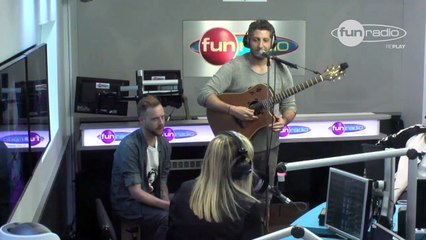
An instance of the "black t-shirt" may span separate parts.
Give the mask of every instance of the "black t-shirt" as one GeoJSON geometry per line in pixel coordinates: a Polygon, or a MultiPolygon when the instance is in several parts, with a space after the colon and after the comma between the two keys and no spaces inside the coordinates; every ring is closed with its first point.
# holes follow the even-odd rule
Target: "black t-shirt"
{"type": "Polygon", "coordinates": [[[234,221],[228,219],[221,223],[211,223],[204,220],[200,220],[189,207],[189,201],[195,180],[189,180],[191,181],[184,182],[180,188],[175,194],[171,202],[169,214],[169,222],[168,239],[177,239],[181,240],[188,239],[224,240],[225,239],[252,239],[262,235],[262,226],[261,219],[258,208],[258,204],[242,199],[238,200],[238,203],[245,209],[240,212],[241,219],[234,221]]]}

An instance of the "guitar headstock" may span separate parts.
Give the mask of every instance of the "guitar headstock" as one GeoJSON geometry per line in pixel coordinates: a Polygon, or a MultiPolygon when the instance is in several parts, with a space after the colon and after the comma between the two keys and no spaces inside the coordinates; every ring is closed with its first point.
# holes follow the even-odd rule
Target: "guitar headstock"
{"type": "Polygon", "coordinates": [[[348,68],[348,64],[345,62],[346,63],[342,63],[336,66],[334,65],[326,69],[326,71],[322,74],[321,75],[324,80],[331,81],[336,79],[340,80],[343,75],[345,74],[345,70],[348,68]]]}

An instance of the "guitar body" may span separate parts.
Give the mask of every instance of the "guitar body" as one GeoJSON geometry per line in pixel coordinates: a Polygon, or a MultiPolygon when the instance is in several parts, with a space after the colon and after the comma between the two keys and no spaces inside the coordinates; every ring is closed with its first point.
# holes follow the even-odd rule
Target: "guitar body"
{"type": "MultiPolygon", "coordinates": [[[[273,121],[274,121],[274,116],[270,112],[263,109],[259,109],[255,110],[255,115],[258,116],[258,120],[248,121],[242,121],[227,113],[214,111],[207,108],[207,118],[212,130],[215,135],[225,131],[232,130],[239,132],[250,139],[259,129],[265,127],[273,121]]],[[[237,106],[242,106],[253,109],[252,105],[266,99],[274,94],[265,84],[258,84],[251,88],[247,91],[242,93],[225,93],[218,95],[219,99],[226,103],[237,106]]]]}

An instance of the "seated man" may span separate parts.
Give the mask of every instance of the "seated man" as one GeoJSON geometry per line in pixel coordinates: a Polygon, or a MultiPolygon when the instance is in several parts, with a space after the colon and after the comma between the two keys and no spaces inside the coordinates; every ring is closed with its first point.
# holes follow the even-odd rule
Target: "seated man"
{"type": "Polygon", "coordinates": [[[162,136],[165,122],[165,114],[162,106],[158,99],[153,96],[148,95],[140,100],[137,107],[138,115],[138,119],[141,127],[123,139],[115,152],[112,170],[111,193],[111,205],[114,213],[123,219],[140,221],[141,225],[156,227],[155,239],[165,239],[165,235],[167,231],[169,202],[167,183],[167,179],[170,166],[171,146],[165,137],[162,136]]]}

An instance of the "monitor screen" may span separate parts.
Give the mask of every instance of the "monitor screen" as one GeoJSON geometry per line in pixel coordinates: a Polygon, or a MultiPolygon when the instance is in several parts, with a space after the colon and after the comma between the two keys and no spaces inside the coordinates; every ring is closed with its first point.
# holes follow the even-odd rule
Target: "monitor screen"
{"type": "MultiPolygon", "coordinates": [[[[15,126],[19,125],[18,113],[22,111],[19,108],[18,99],[16,98],[16,94],[20,94],[21,90],[20,88],[16,88],[15,84],[18,82],[26,82],[26,67],[25,58],[26,57],[22,56],[12,61],[0,66],[0,82],[1,86],[0,90],[1,100],[0,109],[1,107],[0,123],[2,126],[2,128],[9,128],[6,130],[13,130],[20,129],[15,127],[15,126]]],[[[22,123],[25,125],[23,129],[26,129],[26,124],[22,123]]]]}
{"type": "Polygon", "coordinates": [[[18,118],[18,111],[16,102],[15,93],[20,90],[15,88],[15,81],[25,81],[26,77],[25,57],[21,56],[4,64],[0,65],[0,91],[1,101],[0,106],[1,110],[0,115],[0,152],[1,156],[0,161],[0,187],[1,191],[0,198],[0,226],[6,223],[24,188],[25,184],[23,172],[23,165],[25,158],[22,151],[27,145],[28,134],[15,134],[16,130],[24,129],[26,133],[28,127],[26,123],[21,123],[18,118]],[[16,145],[21,146],[20,149],[14,148],[16,145]]]}
{"type": "Polygon", "coordinates": [[[41,44],[25,53],[26,57],[27,71],[27,78],[26,85],[19,83],[15,83],[16,88],[25,89],[24,94],[17,93],[17,98],[20,102],[22,106],[18,116],[25,118],[27,117],[31,118],[35,118],[39,120],[41,124],[49,125],[49,105],[48,82],[47,52],[47,44],[41,44]]]}
{"type": "Polygon", "coordinates": [[[418,179],[417,182],[417,195],[416,206],[417,204],[416,213],[416,228],[426,228],[426,179],[418,179]]]}
{"type": "Polygon", "coordinates": [[[361,240],[365,237],[368,229],[371,198],[371,180],[334,168],[330,168],[329,175],[327,197],[327,209],[325,221],[325,225],[337,234],[350,239],[361,240]]]}
{"type": "Polygon", "coordinates": [[[120,86],[129,86],[129,80],[121,80],[101,78],[83,77],[77,77],[75,97],[75,112],[84,113],[104,114],[115,115],[127,115],[128,102],[122,98],[128,96],[128,92],[120,92],[120,86]]]}

